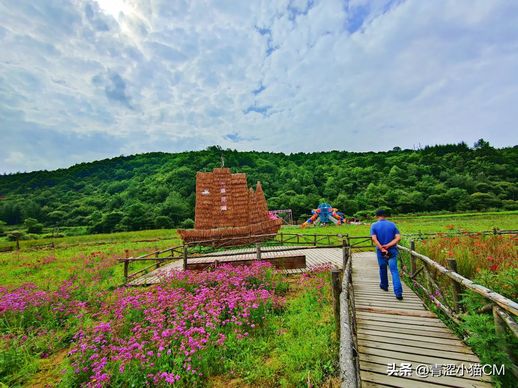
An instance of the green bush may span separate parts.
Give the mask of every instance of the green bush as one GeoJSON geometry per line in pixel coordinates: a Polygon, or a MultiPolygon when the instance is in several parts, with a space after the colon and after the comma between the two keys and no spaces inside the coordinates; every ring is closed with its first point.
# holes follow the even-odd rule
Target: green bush
{"type": "Polygon", "coordinates": [[[24,232],[16,230],[13,230],[7,234],[7,238],[9,241],[24,240],[28,239],[24,232]]]}
{"type": "Polygon", "coordinates": [[[173,223],[170,217],[166,216],[157,216],[154,221],[155,227],[158,229],[166,229],[171,228],[173,227],[173,223]]]}
{"type": "Polygon", "coordinates": [[[43,230],[43,224],[39,223],[37,219],[31,218],[26,218],[24,221],[24,226],[27,230],[27,233],[41,234],[43,230]]]}
{"type": "Polygon", "coordinates": [[[188,218],[186,219],[180,223],[180,227],[185,229],[189,229],[194,228],[194,221],[192,219],[188,218]]]}

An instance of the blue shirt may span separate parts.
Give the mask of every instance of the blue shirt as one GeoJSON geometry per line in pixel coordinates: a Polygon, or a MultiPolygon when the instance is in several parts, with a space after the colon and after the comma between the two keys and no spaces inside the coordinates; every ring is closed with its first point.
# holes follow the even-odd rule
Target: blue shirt
{"type": "MultiPolygon", "coordinates": [[[[387,244],[395,238],[396,234],[400,234],[399,230],[393,222],[383,219],[382,219],[372,224],[370,232],[371,236],[375,234],[377,238],[381,245],[387,244]]],[[[397,252],[397,247],[395,246],[388,249],[391,254],[397,252]]]]}

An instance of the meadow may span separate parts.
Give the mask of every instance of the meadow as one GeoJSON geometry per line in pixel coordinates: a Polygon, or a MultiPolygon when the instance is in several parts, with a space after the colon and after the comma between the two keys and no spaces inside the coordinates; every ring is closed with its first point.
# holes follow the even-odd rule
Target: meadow
{"type": "MultiPolygon", "coordinates": [[[[247,269],[169,276],[159,287],[131,289],[118,287],[123,283],[122,267],[117,261],[127,251],[132,256],[180,244],[175,229],[91,235],[80,235],[22,241],[20,250],[0,253],[0,381],[10,386],[52,384],[100,386],[107,382],[115,386],[139,385],[146,379],[157,384],[232,386],[281,384],[287,386],[336,384],[337,343],[334,333],[334,321],[328,269],[324,268],[304,276],[284,277],[275,274],[265,265],[247,269]],[[177,327],[179,331],[167,332],[167,327],[177,327]],[[207,323],[211,319],[208,330],[201,330],[207,323]],[[189,329],[186,342],[181,342],[189,329]]],[[[488,240],[436,239],[419,243],[418,249],[440,260],[454,253],[462,264],[460,272],[512,298],[516,298],[516,241],[491,235],[488,240]]],[[[501,229],[517,229],[518,212],[482,214],[406,217],[394,218],[403,234],[501,229]]],[[[367,236],[370,224],[310,228],[284,227],[281,232],[291,233],[348,234],[352,236],[367,236]]],[[[491,322],[483,318],[466,329],[477,330],[489,339],[491,322]]],[[[466,294],[466,303],[473,303],[473,309],[481,303],[466,294]]],[[[489,346],[484,342],[473,346],[482,353],[489,346]]]]}

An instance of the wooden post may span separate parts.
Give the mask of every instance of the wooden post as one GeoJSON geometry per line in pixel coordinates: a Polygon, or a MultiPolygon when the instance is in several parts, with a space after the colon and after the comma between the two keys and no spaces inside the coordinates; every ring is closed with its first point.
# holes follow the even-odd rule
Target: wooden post
{"type": "Polygon", "coordinates": [[[282,231],[280,234],[280,241],[282,245],[284,242],[284,237],[282,231]]]}
{"type": "Polygon", "coordinates": [[[331,273],[332,286],[333,290],[334,313],[335,321],[335,327],[336,333],[338,340],[340,337],[340,303],[341,283],[340,279],[341,271],[338,269],[333,269],[331,273]]]}
{"type": "Polygon", "coordinates": [[[129,259],[128,261],[129,255],[129,250],[126,249],[125,252],[125,258],[126,260],[124,262],[124,282],[126,283],[128,278],[129,266],[129,259]]]}
{"type": "Polygon", "coordinates": [[[261,247],[260,243],[256,243],[256,254],[257,260],[261,260],[262,258],[261,251],[261,247]]]}
{"type": "Polygon", "coordinates": [[[498,231],[496,227],[494,227],[493,230],[493,234],[496,235],[498,234],[498,231]]]}
{"type": "MultiPolygon", "coordinates": [[[[498,313],[498,306],[494,305],[493,306],[493,315],[496,335],[502,338],[505,338],[506,332],[506,323],[498,313]]],[[[507,344],[506,344],[504,349],[503,349],[506,353],[510,355],[512,354],[511,350],[507,344]]]]}
{"type": "Polygon", "coordinates": [[[299,244],[299,238],[300,236],[297,232],[297,244],[299,244]]]}
{"type": "Polygon", "coordinates": [[[16,249],[19,250],[20,250],[20,248],[19,235],[16,235],[16,249]]]}
{"type": "Polygon", "coordinates": [[[160,267],[161,263],[159,259],[159,253],[158,248],[156,248],[155,257],[157,260],[157,262],[155,268],[158,269],[160,267]]]}
{"type": "Polygon", "coordinates": [[[186,271],[187,269],[188,250],[188,246],[187,245],[183,245],[183,270],[186,271]]]}
{"type": "MultiPolygon", "coordinates": [[[[412,252],[410,253],[411,267],[411,274],[412,278],[415,274],[416,272],[416,259],[413,253],[412,252]]],[[[412,240],[410,242],[410,247],[411,251],[416,251],[415,250],[415,242],[416,241],[412,240]]]]}
{"type": "Polygon", "coordinates": [[[314,237],[314,241],[313,244],[316,248],[317,244],[317,235],[316,234],[312,237],[314,237]]]}
{"type": "Polygon", "coordinates": [[[342,249],[343,267],[342,267],[344,270],[350,257],[350,252],[348,244],[348,239],[346,238],[342,240],[342,249]]]}
{"type": "MultiPolygon", "coordinates": [[[[462,291],[460,284],[457,282],[452,280],[453,290],[454,310],[458,313],[462,311],[461,299],[460,295],[462,291]]],[[[458,272],[457,267],[457,263],[455,259],[453,258],[447,258],[447,265],[450,270],[456,272],[458,272]]]]}
{"type": "Polygon", "coordinates": [[[497,311],[498,306],[494,305],[493,306],[493,315],[495,327],[495,331],[497,335],[502,336],[504,336],[506,332],[506,326],[505,322],[499,315],[497,311]]]}

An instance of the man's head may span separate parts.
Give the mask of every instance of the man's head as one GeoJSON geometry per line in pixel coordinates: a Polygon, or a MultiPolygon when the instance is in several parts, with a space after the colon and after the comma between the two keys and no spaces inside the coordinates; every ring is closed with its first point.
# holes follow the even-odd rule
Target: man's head
{"type": "Polygon", "coordinates": [[[377,211],[376,209],[375,216],[379,219],[383,219],[387,216],[386,211],[382,209],[378,209],[377,211]]]}

